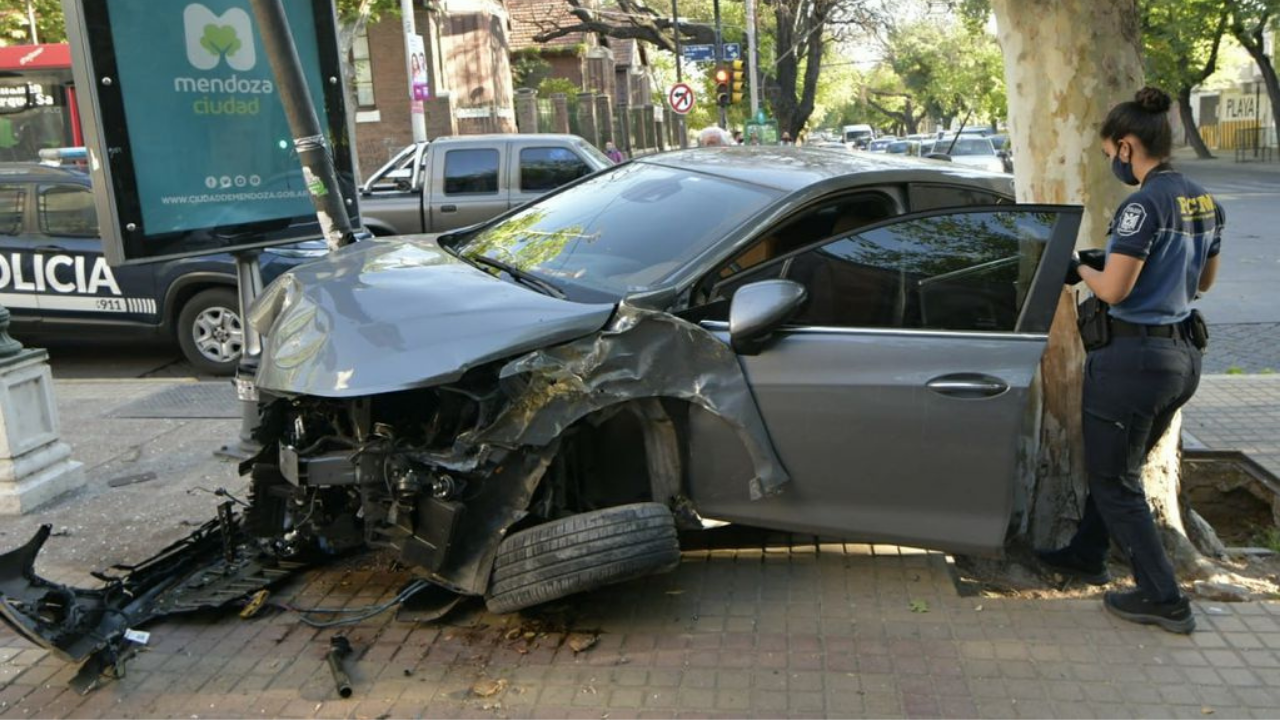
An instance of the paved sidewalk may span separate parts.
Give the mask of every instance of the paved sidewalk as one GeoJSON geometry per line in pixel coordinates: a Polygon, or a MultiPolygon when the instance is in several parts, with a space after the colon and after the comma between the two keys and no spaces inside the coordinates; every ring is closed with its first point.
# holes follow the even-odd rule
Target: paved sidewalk
{"type": "Polygon", "coordinates": [[[1201,444],[1215,450],[1234,450],[1242,452],[1280,478],[1280,375],[1204,375],[1197,393],[1184,410],[1183,431],[1201,444]]]}
{"type": "MultiPolygon", "coordinates": [[[[885,548],[811,544],[688,552],[678,571],[578,597],[526,618],[492,616],[473,606],[440,625],[410,625],[385,615],[346,631],[358,651],[349,665],[356,690],[349,700],[338,700],[323,658],[331,632],[308,629],[287,613],[243,622],[233,617],[170,620],[151,626],[152,645],[129,665],[126,677],[84,697],[64,688],[70,669],[15,639],[0,640],[0,717],[583,717],[1280,717],[1280,603],[1197,604],[1199,632],[1183,637],[1111,619],[1094,600],[1041,601],[958,597],[942,556],[885,548]],[[575,653],[567,640],[569,632],[599,636],[594,647],[575,653]]],[[[309,572],[279,595],[301,605],[359,606],[388,598],[408,579],[408,574],[331,569],[309,572]]]]}
{"type": "MultiPolygon", "coordinates": [[[[332,631],[310,630],[295,615],[278,611],[246,622],[230,614],[175,618],[153,624],[151,645],[128,665],[126,677],[84,697],[66,688],[74,669],[6,632],[0,632],[0,719],[42,717],[586,717],[1280,717],[1280,602],[1195,603],[1200,631],[1185,637],[1118,621],[1102,612],[1098,598],[1053,601],[959,596],[944,555],[879,546],[816,543],[812,538],[740,533],[702,536],[706,549],[688,550],[678,571],[570,599],[526,616],[493,616],[473,602],[439,625],[403,623],[386,613],[347,631],[357,651],[350,665],[356,692],[350,700],[337,699],[324,658],[332,631]],[[570,633],[599,637],[594,647],[574,653],[570,633]]],[[[71,533],[51,540],[39,571],[66,580],[107,562],[138,560],[212,514],[214,501],[193,488],[239,485],[233,469],[210,455],[238,428],[232,420],[127,420],[110,417],[120,406],[174,385],[166,382],[57,381],[65,435],[90,470],[93,485],[76,498],[30,517],[5,520],[0,541],[10,548],[45,521],[71,533]],[[156,472],[155,480],[111,488],[106,479],[156,472]]],[[[308,571],[276,591],[275,599],[301,606],[348,607],[375,603],[393,597],[411,577],[368,555],[350,563],[308,571]]],[[[1209,378],[1187,423],[1209,428],[1213,412],[1258,395],[1258,376],[1209,378]]]]}

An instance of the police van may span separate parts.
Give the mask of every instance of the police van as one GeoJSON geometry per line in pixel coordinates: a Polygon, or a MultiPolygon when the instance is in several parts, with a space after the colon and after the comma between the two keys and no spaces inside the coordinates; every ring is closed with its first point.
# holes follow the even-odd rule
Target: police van
{"type": "MultiPolygon", "coordinates": [[[[11,334],[18,338],[80,338],[93,335],[115,338],[127,332],[175,337],[186,359],[200,372],[225,375],[233,374],[243,345],[243,328],[238,306],[234,257],[228,254],[189,258],[136,266],[110,267],[104,257],[89,176],[81,170],[26,163],[0,163],[0,304],[11,310],[11,334]]],[[[265,249],[261,256],[263,282],[269,282],[289,268],[326,253],[324,242],[310,241],[289,246],[265,249]]]]}

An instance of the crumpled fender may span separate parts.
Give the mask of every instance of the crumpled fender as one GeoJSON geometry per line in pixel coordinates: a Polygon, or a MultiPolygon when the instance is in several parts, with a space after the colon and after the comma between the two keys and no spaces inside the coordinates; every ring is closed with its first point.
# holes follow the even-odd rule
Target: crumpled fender
{"type": "Polygon", "coordinates": [[[492,424],[459,437],[459,444],[480,447],[485,445],[546,447],[571,425],[590,414],[616,404],[645,398],[668,397],[695,403],[730,424],[742,440],[756,471],[749,488],[753,500],[776,494],[790,479],[774,448],[745,377],[733,351],[709,331],[667,313],[635,307],[623,302],[607,328],[586,338],[532,352],[505,364],[499,375],[511,400],[492,424]]]}

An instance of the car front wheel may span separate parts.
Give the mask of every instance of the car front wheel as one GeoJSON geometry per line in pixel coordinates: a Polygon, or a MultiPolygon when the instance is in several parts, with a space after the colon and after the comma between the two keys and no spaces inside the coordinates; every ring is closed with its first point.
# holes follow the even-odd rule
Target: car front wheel
{"type": "Polygon", "coordinates": [[[225,288],[215,288],[199,292],[186,303],[179,316],[177,332],[180,347],[188,362],[200,372],[225,376],[234,374],[243,349],[244,339],[243,323],[239,313],[237,294],[233,290],[225,288]]]}
{"type": "Polygon", "coordinates": [[[548,522],[511,535],[500,544],[492,572],[490,592],[486,599],[487,608],[494,613],[508,613],[606,585],[674,569],[680,563],[680,550],[673,515],[667,507],[658,503],[636,503],[583,513],[548,522]]]}

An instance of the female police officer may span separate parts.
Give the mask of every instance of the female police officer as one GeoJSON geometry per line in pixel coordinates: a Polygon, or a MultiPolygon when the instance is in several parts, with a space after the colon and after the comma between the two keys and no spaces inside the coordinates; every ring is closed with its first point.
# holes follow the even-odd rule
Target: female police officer
{"type": "Polygon", "coordinates": [[[1171,632],[1190,633],[1195,625],[1188,600],[1180,591],[1173,568],[1163,548],[1140,481],[1147,454],[1165,432],[1177,410],[1192,397],[1200,381],[1202,336],[1197,331],[1190,304],[1198,292],[1208,290],[1216,274],[1223,215],[1211,195],[1168,165],[1172,133],[1167,117],[1171,98],[1159,89],[1145,88],[1132,100],[1113,107],[1101,128],[1103,148],[1119,181],[1141,187],[1124,201],[1113,218],[1105,261],[1072,266],[1097,298],[1110,304],[1109,315],[1100,315],[1105,337],[1092,339],[1085,367],[1083,429],[1089,492],[1084,515],[1074,538],[1066,548],[1039,553],[1041,560],[1059,572],[1099,585],[1109,581],[1104,560],[1113,538],[1128,556],[1138,588],[1133,592],[1107,592],[1105,608],[1125,620],[1156,624],[1171,632]]]}

